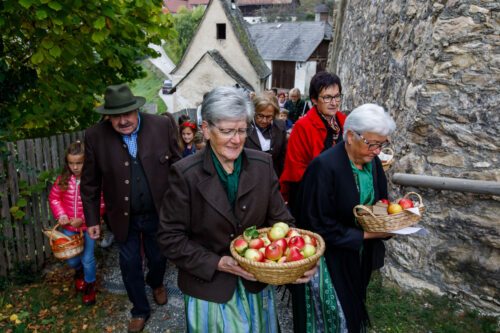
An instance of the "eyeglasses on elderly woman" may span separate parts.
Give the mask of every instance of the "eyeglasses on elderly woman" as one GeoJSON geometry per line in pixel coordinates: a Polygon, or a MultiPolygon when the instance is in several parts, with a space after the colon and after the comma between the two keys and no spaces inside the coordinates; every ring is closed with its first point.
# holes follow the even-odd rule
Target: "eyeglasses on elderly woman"
{"type": "Polygon", "coordinates": [[[367,146],[368,144],[368,150],[370,151],[374,151],[378,149],[382,149],[388,147],[390,144],[391,143],[387,140],[381,143],[370,142],[366,139],[359,133],[355,132],[352,133],[354,133],[360,137],[367,146]]]}
{"type": "Polygon", "coordinates": [[[251,134],[253,129],[251,127],[243,128],[230,129],[226,128],[220,128],[215,125],[211,123],[209,125],[217,130],[221,136],[222,137],[228,139],[232,139],[236,134],[241,138],[245,138],[251,134]]]}

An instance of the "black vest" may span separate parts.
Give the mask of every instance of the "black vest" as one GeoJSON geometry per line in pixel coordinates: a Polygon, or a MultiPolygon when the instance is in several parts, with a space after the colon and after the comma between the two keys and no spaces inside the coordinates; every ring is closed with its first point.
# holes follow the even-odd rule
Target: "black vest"
{"type": "Polygon", "coordinates": [[[150,190],[148,181],[141,163],[140,163],[139,159],[131,157],[131,191],[130,195],[131,199],[131,210],[130,208],[131,215],[156,214],[156,211],[153,198],[150,190]]]}

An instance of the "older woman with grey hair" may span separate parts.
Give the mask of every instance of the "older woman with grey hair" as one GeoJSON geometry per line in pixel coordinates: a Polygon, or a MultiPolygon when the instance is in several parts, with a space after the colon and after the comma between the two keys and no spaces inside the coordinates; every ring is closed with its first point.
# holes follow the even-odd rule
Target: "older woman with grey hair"
{"type": "MultiPolygon", "coordinates": [[[[244,149],[244,142],[248,135],[251,121],[254,114],[253,105],[245,92],[239,89],[221,87],[213,90],[205,98],[202,105],[202,131],[208,142],[203,152],[185,158],[172,166],[169,177],[170,186],[164,197],[160,217],[158,240],[163,254],[179,268],[178,284],[185,297],[186,324],[188,332],[278,332],[278,326],[273,289],[255,280],[254,276],[240,267],[230,254],[230,242],[247,228],[255,225],[259,228],[273,225],[277,220],[293,224],[294,220],[288,211],[278,190],[278,180],[274,172],[271,155],[256,150],[244,149]]],[[[307,282],[314,273],[315,268],[297,280],[297,284],[307,282]]]]}
{"type": "Polygon", "coordinates": [[[377,156],[382,148],[389,144],[389,136],[395,129],[395,123],[389,114],[381,107],[375,104],[365,104],[351,111],[344,124],[344,143],[329,149],[313,160],[305,172],[298,195],[302,205],[295,217],[298,226],[319,233],[325,239],[326,249],[319,272],[306,287],[304,298],[304,321],[312,325],[319,323],[318,319],[321,314],[329,314],[330,322],[324,331],[333,332],[364,332],[369,321],[365,306],[366,290],[372,271],[383,266],[385,250],[382,240],[391,235],[383,232],[364,232],[353,215],[353,209],[357,204],[371,205],[382,199],[387,197],[387,181],[380,161],[377,156]],[[311,316],[306,314],[309,308],[320,309],[311,316]],[[316,295],[326,295],[322,300],[316,295]],[[315,283],[321,290],[314,289],[315,283]]]}

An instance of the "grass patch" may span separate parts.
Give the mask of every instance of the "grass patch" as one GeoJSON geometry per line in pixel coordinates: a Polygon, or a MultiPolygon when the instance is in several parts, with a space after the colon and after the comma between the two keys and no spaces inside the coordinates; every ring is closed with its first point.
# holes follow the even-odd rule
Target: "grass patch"
{"type": "Polygon", "coordinates": [[[124,312],[123,306],[127,304],[126,296],[108,293],[101,288],[97,296],[97,303],[93,306],[83,306],[82,301],[82,295],[74,290],[73,279],[73,270],[58,262],[44,278],[39,278],[37,282],[26,284],[18,284],[12,279],[0,293],[0,332],[18,333],[23,332],[113,332],[115,328],[105,326],[106,319],[115,313],[124,312]]]}
{"type": "Polygon", "coordinates": [[[142,96],[146,98],[146,103],[153,103],[157,105],[158,109],[158,113],[166,112],[167,107],[163,101],[158,95],[163,83],[163,80],[166,79],[162,72],[157,69],[149,60],[145,60],[141,63],[147,75],[144,78],[138,79],[132,82],[131,86],[133,91],[135,95],[142,96]]]}
{"type": "Polygon", "coordinates": [[[439,296],[429,293],[419,294],[402,291],[398,287],[383,280],[379,272],[373,276],[368,289],[367,307],[372,322],[372,326],[369,332],[374,333],[388,332],[395,333],[404,333],[408,332],[417,333],[468,333],[472,332],[491,333],[497,332],[498,318],[481,316],[476,312],[462,309],[452,300],[444,296],[439,296]]]}

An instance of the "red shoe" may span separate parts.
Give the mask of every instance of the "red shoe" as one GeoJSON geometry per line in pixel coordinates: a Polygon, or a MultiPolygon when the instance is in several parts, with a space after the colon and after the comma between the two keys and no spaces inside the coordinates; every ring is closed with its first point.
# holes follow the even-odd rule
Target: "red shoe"
{"type": "Polygon", "coordinates": [[[85,305],[91,305],[95,304],[96,300],[96,295],[95,282],[91,282],[93,283],[85,283],[85,288],[84,293],[82,298],[84,306],[85,305]]]}
{"type": "Polygon", "coordinates": [[[75,270],[74,280],[75,282],[75,288],[77,292],[83,292],[85,287],[84,275],[83,268],[79,268],[81,269],[75,270]]]}

